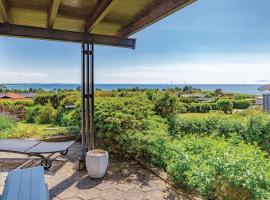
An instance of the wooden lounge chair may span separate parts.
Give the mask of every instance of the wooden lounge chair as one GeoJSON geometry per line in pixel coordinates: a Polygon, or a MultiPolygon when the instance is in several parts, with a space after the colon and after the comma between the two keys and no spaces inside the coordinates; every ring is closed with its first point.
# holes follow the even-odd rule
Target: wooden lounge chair
{"type": "Polygon", "coordinates": [[[44,168],[42,167],[35,167],[33,168],[23,169],[11,171],[8,175],[4,188],[2,196],[0,196],[0,200],[49,200],[49,197],[48,188],[45,182],[44,173],[44,168]]]}
{"type": "Polygon", "coordinates": [[[70,147],[75,141],[63,142],[45,142],[34,140],[27,140],[11,139],[8,139],[4,140],[0,140],[0,151],[18,153],[31,155],[29,156],[37,156],[42,158],[41,164],[45,169],[49,169],[51,167],[52,161],[50,158],[53,154],[58,153],[65,155],[67,154],[70,147]]]}

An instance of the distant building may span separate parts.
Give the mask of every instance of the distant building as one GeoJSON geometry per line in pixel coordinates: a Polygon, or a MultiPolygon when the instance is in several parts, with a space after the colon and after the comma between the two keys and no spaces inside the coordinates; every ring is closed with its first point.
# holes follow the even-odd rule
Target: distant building
{"type": "Polygon", "coordinates": [[[262,86],[261,87],[257,89],[261,92],[270,91],[270,84],[262,86]]]}
{"type": "Polygon", "coordinates": [[[263,105],[263,98],[261,95],[260,97],[256,97],[255,101],[255,105],[263,105]]]}
{"type": "Polygon", "coordinates": [[[258,89],[263,95],[263,103],[262,103],[264,111],[269,112],[270,114],[270,84],[262,86],[259,88],[258,89]]]}
{"type": "Polygon", "coordinates": [[[0,98],[3,99],[24,99],[25,97],[19,94],[15,93],[0,93],[0,98]]]}
{"type": "Polygon", "coordinates": [[[21,99],[32,98],[36,96],[38,94],[34,93],[12,93],[8,92],[10,93],[0,93],[0,99],[21,99]]]}
{"type": "Polygon", "coordinates": [[[200,97],[196,99],[201,102],[208,102],[209,103],[214,101],[214,99],[210,97],[200,97]]]}
{"type": "Polygon", "coordinates": [[[24,96],[26,98],[33,98],[38,95],[36,94],[38,93],[20,93],[20,95],[24,96]]]}

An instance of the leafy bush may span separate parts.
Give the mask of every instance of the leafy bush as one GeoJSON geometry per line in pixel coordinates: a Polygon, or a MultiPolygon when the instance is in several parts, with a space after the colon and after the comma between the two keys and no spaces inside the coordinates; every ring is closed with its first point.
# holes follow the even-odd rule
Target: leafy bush
{"type": "Polygon", "coordinates": [[[165,92],[164,95],[163,95],[156,100],[154,109],[157,114],[161,116],[166,118],[170,116],[172,114],[176,114],[180,111],[179,106],[183,105],[184,104],[180,104],[177,98],[168,92],[165,92]]]}
{"type": "Polygon", "coordinates": [[[217,104],[218,103],[210,103],[212,110],[219,110],[219,108],[217,104]]]}
{"type": "Polygon", "coordinates": [[[53,122],[55,110],[53,107],[48,104],[44,106],[42,106],[40,105],[29,108],[28,108],[26,116],[26,121],[29,123],[33,123],[35,122],[40,124],[44,124],[53,122]]]}
{"type": "Polygon", "coordinates": [[[269,153],[270,153],[270,119],[269,115],[254,115],[256,116],[251,116],[247,122],[247,129],[246,133],[243,137],[246,141],[253,144],[255,143],[261,147],[263,149],[269,153]]]}
{"type": "Polygon", "coordinates": [[[217,105],[219,109],[223,111],[223,112],[227,114],[232,112],[233,108],[233,104],[232,101],[231,101],[228,99],[221,99],[217,101],[217,105]]]}
{"type": "Polygon", "coordinates": [[[66,97],[66,94],[60,93],[57,93],[53,94],[41,94],[35,97],[34,100],[34,104],[37,105],[44,105],[51,104],[54,108],[58,108],[58,105],[59,107],[61,101],[66,97]]]}
{"type": "Polygon", "coordinates": [[[17,124],[16,120],[11,116],[3,114],[1,114],[0,117],[0,133],[2,133],[10,130],[16,126],[17,124]]]}
{"type": "Polygon", "coordinates": [[[37,117],[36,115],[35,121],[40,124],[42,124],[51,123],[52,121],[52,113],[54,112],[54,108],[53,107],[49,105],[44,105],[46,106],[42,106],[42,107],[39,111],[37,117]]]}
{"type": "Polygon", "coordinates": [[[211,104],[207,103],[192,103],[189,108],[190,113],[191,112],[198,113],[207,113],[211,111],[212,109],[212,108],[211,104]]]}
{"type": "Polygon", "coordinates": [[[236,109],[248,109],[251,105],[250,101],[248,100],[234,100],[233,103],[233,108],[236,109]]]}
{"type": "Polygon", "coordinates": [[[231,199],[235,200],[258,199],[267,199],[270,195],[270,175],[269,177],[270,168],[269,159],[265,158],[265,154],[255,146],[247,145],[235,138],[228,141],[221,139],[217,139],[208,137],[187,136],[171,143],[168,152],[165,153],[165,158],[167,166],[166,168],[172,180],[179,185],[186,185],[192,190],[198,190],[202,196],[208,199],[231,199]]]}
{"type": "Polygon", "coordinates": [[[120,133],[125,132],[129,130],[144,130],[146,124],[145,120],[152,112],[153,106],[149,102],[149,100],[144,97],[134,97],[132,98],[123,98],[119,99],[109,98],[101,98],[96,101],[95,110],[95,114],[96,130],[105,132],[120,133]]]}
{"type": "Polygon", "coordinates": [[[26,122],[30,123],[34,123],[36,118],[36,117],[39,113],[42,108],[42,106],[40,105],[36,106],[28,108],[27,109],[26,118],[26,122]]]}

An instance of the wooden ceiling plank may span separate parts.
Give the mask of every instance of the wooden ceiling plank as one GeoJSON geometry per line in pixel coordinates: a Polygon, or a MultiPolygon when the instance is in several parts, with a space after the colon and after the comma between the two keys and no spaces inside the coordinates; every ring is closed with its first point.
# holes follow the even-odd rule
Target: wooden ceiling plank
{"type": "Polygon", "coordinates": [[[0,35],[18,37],[30,38],[35,39],[39,39],[59,41],[68,42],[83,43],[81,42],[90,43],[104,45],[120,47],[130,48],[134,49],[135,47],[136,40],[134,39],[122,38],[114,36],[108,36],[95,34],[66,31],[53,29],[43,28],[38,28],[34,27],[17,25],[7,24],[0,24],[0,35]]]}
{"type": "Polygon", "coordinates": [[[48,26],[49,28],[53,28],[56,16],[57,16],[58,11],[61,1],[62,0],[51,0],[51,4],[48,17],[48,26]]]}
{"type": "Polygon", "coordinates": [[[0,15],[1,15],[3,20],[5,23],[9,23],[10,21],[8,13],[9,13],[8,10],[6,3],[6,1],[4,0],[0,0],[0,15]]]}
{"type": "Polygon", "coordinates": [[[119,34],[120,37],[127,37],[135,33],[152,24],[167,16],[180,9],[192,3],[197,0],[155,0],[155,1],[152,6],[148,9],[143,10],[136,18],[136,19],[127,26],[123,28],[123,29],[119,34]]]}
{"type": "Polygon", "coordinates": [[[87,23],[86,24],[86,29],[85,27],[86,32],[91,32],[106,16],[115,6],[119,1],[120,0],[103,0],[98,6],[95,12],[91,17],[87,23]]]}

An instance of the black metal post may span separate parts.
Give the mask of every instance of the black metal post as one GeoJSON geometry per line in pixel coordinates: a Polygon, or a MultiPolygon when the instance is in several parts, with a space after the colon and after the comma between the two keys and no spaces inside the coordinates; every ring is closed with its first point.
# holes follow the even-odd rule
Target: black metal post
{"type": "Polygon", "coordinates": [[[90,81],[91,91],[90,89],[91,94],[91,98],[90,121],[90,148],[93,149],[95,148],[95,132],[94,115],[94,91],[95,93],[94,84],[94,46],[95,45],[91,44],[91,52],[92,52],[91,56],[91,60],[90,77],[90,81]]]}
{"type": "Polygon", "coordinates": [[[89,149],[94,149],[95,145],[94,138],[95,140],[94,127],[94,46],[92,43],[90,49],[90,44],[82,43],[82,83],[81,87],[82,99],[82,120],[81,124],[82,142],[82,155],[80,159],[80,164],[79,168],[84,170],[85,166],[85,155],[89,149]]]}

